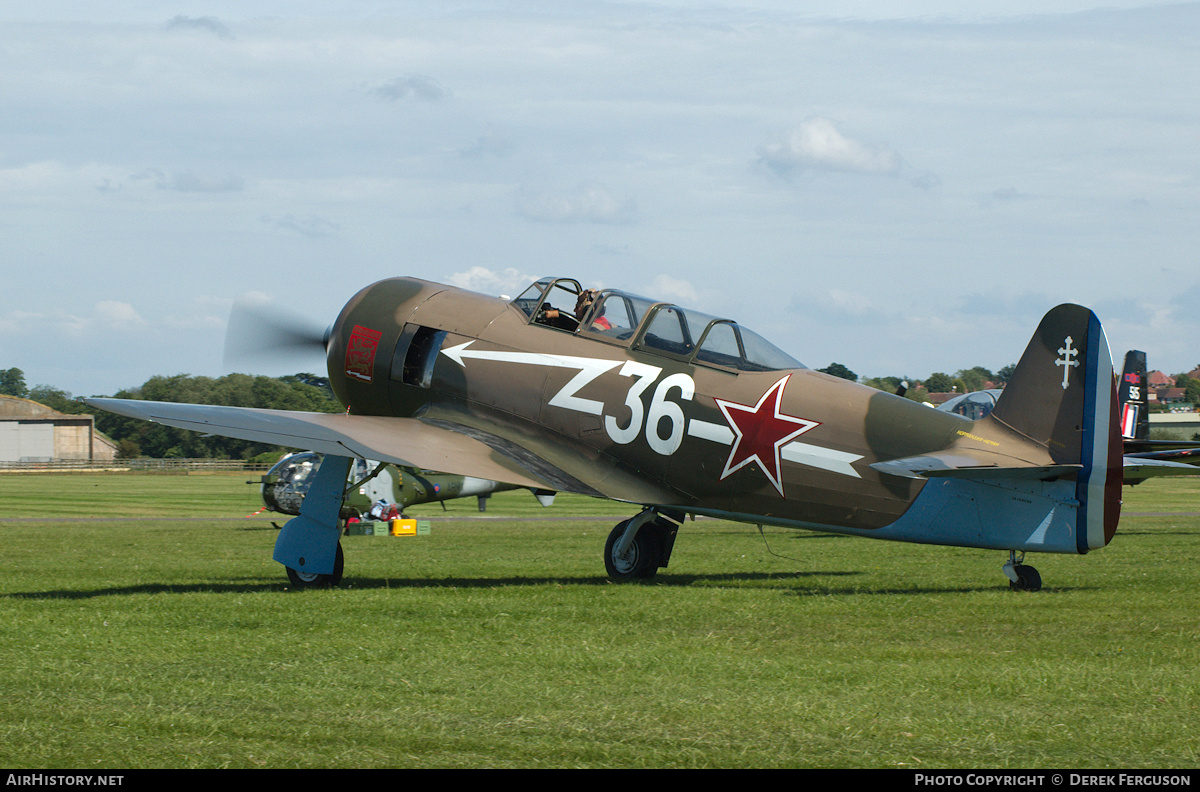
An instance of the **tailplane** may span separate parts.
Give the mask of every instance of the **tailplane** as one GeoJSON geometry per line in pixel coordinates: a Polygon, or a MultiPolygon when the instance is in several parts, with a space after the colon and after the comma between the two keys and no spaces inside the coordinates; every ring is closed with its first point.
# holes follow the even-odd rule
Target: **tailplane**
{"type": "Polygon", "coordinates": [[[1045,447],[1056,465],[1080,465],[1076,479],[1077,521],[1077,543],[1080,554],[1105,546],[1115,533],[1120,509],[1123,455],[1122,440],[1111,355],[1102,326],[1093,312],[1078,305],[1065,304],[1052,309],[1043,319],[988,419],[1002,424],[1045,447]]]}

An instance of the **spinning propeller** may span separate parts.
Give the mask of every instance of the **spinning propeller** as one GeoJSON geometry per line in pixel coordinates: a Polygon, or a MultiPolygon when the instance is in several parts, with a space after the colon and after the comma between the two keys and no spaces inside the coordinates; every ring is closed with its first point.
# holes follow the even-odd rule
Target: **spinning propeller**
{"type": "Polygon", "coordinates": [[[273,307],[246,301],[238,301],[233,304],[227,327],[224,352],[224,364],[228,368],[247,363],[260,365],[271,364],[285,364],[288,360],[311,362],[314,353],[319,353],[323,359],[333,327],[321,327],[308,318],[273,307]]]}

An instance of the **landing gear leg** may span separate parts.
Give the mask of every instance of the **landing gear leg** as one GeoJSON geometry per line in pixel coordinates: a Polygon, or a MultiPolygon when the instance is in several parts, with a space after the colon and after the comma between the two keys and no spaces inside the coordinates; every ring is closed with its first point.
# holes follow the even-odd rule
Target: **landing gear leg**
{"type": "Polygon", "coordinates": [[[340,541],[340,512],[351,459],[326,455],[302,503],[299,516],[288,521],[281,530],[274,549],[273,559],[285,566],[290,582],[297,588],[336,585],[341,582],[343,565],[340,541]]]}
{"type": "Polygon", "coordinates": [[[627,582],[653,578],[660,567],[666,566],[673,547],[676,527],[653,509],[647,509],[635,517],[620,523],[610,532],[604,551],[605,566],[609,577],[613,582],[627,582]]]}
{"type": "Polygon", "coordinates": [[[1014,590],[1029,591],[1039,591],[1042,585],[1040,575],[1035,568],[1024,564],[1024,555],[1023,551],[1018,559],[1016,551],[1010,551],[1008,562],[1003,567],[1004,572],[1010,581],[1010,588],[1014,590]]]}

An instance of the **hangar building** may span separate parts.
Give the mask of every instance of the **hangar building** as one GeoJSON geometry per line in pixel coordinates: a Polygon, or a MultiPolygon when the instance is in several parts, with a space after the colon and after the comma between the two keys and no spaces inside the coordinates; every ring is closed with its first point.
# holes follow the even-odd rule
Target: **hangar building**
{"type": "Polygon", "coordinates": [[[58,460],[85,461],[112,461],[117,453],[113,443],[95,430],[93,415],[66,415],[31,400],[0,395],[0,463],[13,462],[50,462],[58,460]]]}

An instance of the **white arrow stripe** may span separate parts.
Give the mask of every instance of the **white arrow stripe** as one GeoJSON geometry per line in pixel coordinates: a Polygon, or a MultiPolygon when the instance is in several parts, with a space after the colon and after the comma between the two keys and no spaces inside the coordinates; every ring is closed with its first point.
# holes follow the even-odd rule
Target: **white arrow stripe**
{"type": "MultiPolygon", "coordinates": [[[[860,455],[835,450],[793,440],[782,448],[781,455],[783,459],[795,463],[861,479],[858,472],[853,468],[852,463],[862,458],[860,455]]],[[[734,433],[728,426],[694,419],[688,423],[688,435],[726,445],[731,445],[735,438],[734,433]]]]}
{"type": "Polygon", "coordinates": [[[861,478],[857,471],[852,467],[852,463],[862,458],[862,456],[795,441],[783,447],[781,454],[783,459],[811,467],[816,467],[835,473],[861,478]]]}
{"type": "Polygon", "coordinates": [[[593,415],[602,415],[604,404],[599,401],[576,396],[577,392],[600,375],[619,365],[621,361],[613,361],[571,356],[564,356],[540,353],[470,350],[466,348],[473,342],[469,341],[458,346],[441,350],[444,354],[465,368],[465,360],[469,359],[573,369],[578,369],[579,373],[548,401],[549,405],[593,415]]]}
{"type": "Polygon", "coordinates": [[[455,347],[440,351],[465,368],[465,359],[491,360],[501,362],[536,365],[565,368],[586,369],[600,368],[604,372],[618,365],[619,361],[608,361],[588,358],[537,353],[471,350],[466,349],[474,341],[470,341],[455,347]]]}
{"type": "Polygon", "coordinates": [[[735,438],[734,432],[726,425],[713,423],[696,419],[692,419],[688,424],[687,431],[688,435],[726,445],[732,445],[735,438]]]}

